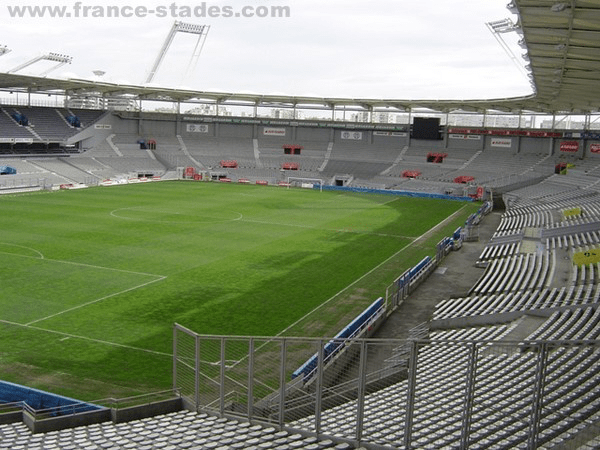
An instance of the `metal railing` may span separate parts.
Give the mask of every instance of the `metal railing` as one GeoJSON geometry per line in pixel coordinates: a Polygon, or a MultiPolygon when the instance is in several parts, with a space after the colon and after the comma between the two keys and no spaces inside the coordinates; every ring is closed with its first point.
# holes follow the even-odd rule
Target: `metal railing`
{"type": "Polygon", "coordinates": [[[549,442],[571,449],[589,442],[600,443],[600,341],[559,341],[507,342],[492,339],[460,340],[391,340],[357,339],[347,344],[351,355],[334,370],[318,364],[315,379],[308,383],[290,377],[297,364],[316,352],[324,360],[323,349],[329,339],[216,336],[198,335],[176,324],[174,331],[174,385],[185,399],[198,410],[213,414],[247,419],[326,438],[333,438],[369,448],[442,448],[486,448],[495,443],[506,448],[519,445],[535,448],[549,442]],[[407,349],[406,355],[394,365],[388,358],[398,347],[407,349]]]}

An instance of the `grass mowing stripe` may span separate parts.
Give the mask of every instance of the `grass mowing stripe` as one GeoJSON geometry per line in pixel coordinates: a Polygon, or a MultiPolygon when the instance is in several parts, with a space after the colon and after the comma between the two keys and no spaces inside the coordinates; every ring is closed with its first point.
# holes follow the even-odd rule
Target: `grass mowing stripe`
{"type": "Polygon", "coordinates": [[[277,334],[276,336],[280,336],[313,314],[320,309],[328,304],[336,298],[366,277],[380,268],[392,259],[412,246],[418,241],[424,238],[424,237],[451,220],[465,209],[466,204],[453,214],[442,221],[434,227],[422,234],[422,235],[415,238],[395,253],[367,272],[347,286],[325,301],[301,318],[277,334]]]}
{"type": "Polygon", "coordinates": [[[388,237],[406,239],[412,239],[409,236],[395,235],[383,233],[377,233],[364,231],[344,229],[329,229],[323,228],[316,226],[297,224],[280,223],[268,221],[253,220],[247,219],[241,219],[242,222],[254,223],[259,224],[276,226],[285,227],[292,227],[309,229],[316,230],[326,231],[334,233],[345,233],[364,234],[368,234],[376,236],[388,237]]]}

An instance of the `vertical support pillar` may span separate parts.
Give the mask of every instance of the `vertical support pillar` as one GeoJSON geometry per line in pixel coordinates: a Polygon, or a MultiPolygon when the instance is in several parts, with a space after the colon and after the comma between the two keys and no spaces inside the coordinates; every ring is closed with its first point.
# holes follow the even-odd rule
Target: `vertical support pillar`
{"type": "Polygon", "coordinates": [[[285,411],[286,389],[286,376],[285,378],[286,370],[287,346],[287,341],[285,338],[281,340],[281,345],[280,362],[281,360],[279,379],[280,388],[279,403],[279,413],[278,422],[279,426],[283,426],[285,422],[285,411]]]}
{"type": "Polygon", "coordinates": [[[321,416],[322,404],[323,382],[323,371],[325,363],[324,358],[324,347],[325,343],[322,339],[319,342],[318,356],[316,385],[315,390],[315,431],[318,437],[321,432],[321,416]]]}
{"type": "Polygon", "coordinates": [[[219,413],[222,418],[225,410],[225,357],[225,343],[226,345],[225,337],[220,337],[220,366],[219,389],[219,413]]]}
{"type": "Polygon", "coordinates": [[[466,378],[466,385],[463,410],[462,424],[460,446],[461,449],[469,449],[469,439],[475,389],[475,381],[477,369],[477,345],[475,342],[471,342],[469,348],[468,364],[466,378]]]}
{"type": "Polygon", "coordinates": [[[254,338],[251,337],[249,341],[248,350],[248,375],[247,406],[247,410],[248,420],[251,421],[253,417],[253,393],[254,371],[254,338]]]}
{"type": "Polygon", "coordinates": [[[173,328],[173,357],[172,380],[172,386],[174,390],[177,389],[177,353],[178,349],[177,342],[177,324],[175,324],[173,328]]]}
{"type": "Polygon", "coordinates": [[[584,127],[584,131],[589,131],[591,126],[591,113],[587,113],[585,116],[584,127]]]}
{"type": "Polygon", "coordinates": [[[356,433],[355,437],[360,446],[362,440],[364,420],[365,399],[366,393],[366,383],[367,361],[367,343],[364,339],[360,341],[360,352],[359,367],[358,382],[357,405],[357,414],[356,433]]]}
{"type": "Polygon", "coordinates": [[[410,345],[410,350],[408,362],[407,392],[405,425],[404,430],[404,447],[408,449],[412,448],[412,431],[414,412],[414,406],[416,395],[416,379],[418,355],[418,342],[413,340],[414,341],[409,341],[410,345]]]}
{"type": "Polygon", "coordinates": [[[200,406],[200,375],[201,371],[200,364],[200,338],[197,334],[195,337],[195,366],[194,364],[195,369],[194,380],[195,385],[194,388],[194,392],[195,410],[198,411],[200,406]]]}
{"type": "Polygon", "coordinates": [[[412,122],[411,124],[412,118],[412,109],[413,108],[409,107],[408,112],[408,120],[407,139],[407,144],[410,148],[411,142],[411,132],[412,122]]]}
{"type": "Polygon", "coordinates": [[[531,406],[530,424],[529,433],[528,447],[533,449],[538,447],[538,440],[539,428],[543,403],[545,380],[545,376],[548,353],[548,343],[540,343],[538,354],[531,406]]]}

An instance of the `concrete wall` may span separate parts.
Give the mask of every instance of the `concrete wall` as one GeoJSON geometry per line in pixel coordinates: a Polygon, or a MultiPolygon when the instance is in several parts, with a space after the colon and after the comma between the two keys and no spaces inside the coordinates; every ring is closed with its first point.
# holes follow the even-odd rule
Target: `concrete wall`
{"type": "Polygon", "coordinates": [[[332,131],[328,128],[298,127],[296,133],[296,139],[299,141],[309,141],[323,143],[327,144],[330,140],[331,132],[332,131]]]}
{"type": "Polygon", "coordinates": [[[485,144],[486,138],[485,136],[475,135],[449,135],[447,142],[447,150],[458,149],[463,149],[482,150],[485,144]],[[457,136],[465,136],[462,138],[457,136]]]}
{"type": "Polygon", "coordinates": [[[254,135],[254,126],[249,124],[224,124],[222,123],[218,125],[218,137],[239,138],[253,139],[254,135]]]}

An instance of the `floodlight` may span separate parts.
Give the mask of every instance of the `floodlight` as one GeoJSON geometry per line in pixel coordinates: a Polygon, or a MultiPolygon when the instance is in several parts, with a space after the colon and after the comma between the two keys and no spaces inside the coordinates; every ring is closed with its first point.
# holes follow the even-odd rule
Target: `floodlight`
{"type": "Polygon", "coordinates": [[[500,20],[487,23],[488,27],[495,33],[505,33],[518,30],[518,27],[511,19],[508,18],[500,20]]]}
{"type": "Polygon", "coordinates": [[[45,60],[54,62],[59,63],[39,74],[39,76],[46,76],[49,72],[58,68],[65,64],[70,64],[73,58],[69,56],[61,54],[50,52],[50,53],[39,56],[20,65],[8,71],[7,73],[13,73],[23,69],[24,68],[34,64],[41,60],[45,60]]]}
{"type": "Polygon", "coordinates": [[[71,63],[73,58],[67,55],[65,55],[51,52],[46,55],[44,59],[55,62],[57,62],[65,64],[70,64],[71,63]]]}
{"type": "MultiPolygon", "coordinates": [[[[511,48],[504,40],[502,36],[503,34],[515,31],[522,38],[519,42],[519,45],[523,48],[527,49],[522,33],[522,29],[507,17],[506,19],[499,20],[485,23],[486,25],[496,40],[500,44],[517,68],[526,76],[526,70],[530,70],[531,66],[529,65],[524,68],[522,64],[518,60],[511,48]]],[[[529,60],[523,56],[523,59],[529,60]]]]}
{"type": "Polygon", "coordinates": [[[173,41],[176,33],[181,32],[189,33],[198,35],[198,39],[191,58],[185,73],[184,78],[185,78],[190,74],[192,69],[196,66],[210,27],[205,25],[199,25],[186,23],[175,21],[161,48],[145,82],[146,84],[151,83],[173,41]]]}

